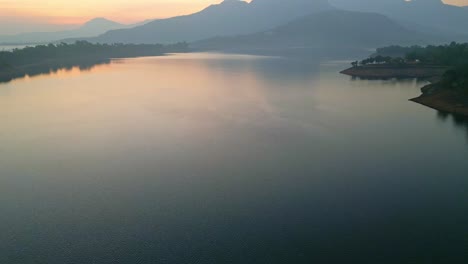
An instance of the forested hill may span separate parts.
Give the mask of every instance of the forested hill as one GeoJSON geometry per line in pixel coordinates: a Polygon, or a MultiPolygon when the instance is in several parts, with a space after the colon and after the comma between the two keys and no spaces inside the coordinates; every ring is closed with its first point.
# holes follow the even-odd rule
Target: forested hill
{"type": "Polygon", "coordinates": [[[84,41],[78,41],[73,44],[66,44],[66,43],[42,45],[20,49],[16,49],[12,51],[0,51],[0,64],[16,67],[32,64],[39,64],[52,61],[80,59],[103,59],[129,57],[148,56],[152,56],[161,55],[165,53],[180,52],[188,52],[188,45],[185,43],[179,43],[170,45],[152,44],[94,44],[84,41]]]}
{"type": "Polygon", "coordinates": [[[41,45],[33,47],[27,47],[23,49],[16,49],[12,51],[4,51],[0,52],[0,82],[7,82],[27,75],[31,76],[51,72],[63,68],[70,68],[76,66],[83,68],[88,68],[94,65],[108,62],[113,58],[123,58],[147,56],[159,56],[168,53],[180,53],[189,51],[187,43],[181,43],[169,45],[152,44],[148,45],[122,44],[93,44],[83,41],[79,41],[73,44],[68,44],[64,43],[58,44],[41,45]]]}

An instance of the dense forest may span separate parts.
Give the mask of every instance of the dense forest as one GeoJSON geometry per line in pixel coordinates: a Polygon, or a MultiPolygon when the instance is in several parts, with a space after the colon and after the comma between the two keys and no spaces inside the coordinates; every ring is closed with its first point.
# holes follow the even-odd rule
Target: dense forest
{"type": "Polygon", "coordinates": [[[467,93],[468,93],[468,64],[464,64],[455,67],[449,70],[442,76],[441,83],[445,87],[453,89],[461,90],[467,93]]]}
{"type": "Polygon", "coordinates": [[[84,41],[78,41],[73,44],[62,43],[56,44],[41,45],[33,47],[28,47],[21,49],[15,49],[12,51],[0,51],[0,71],[9,69],[15,67],[33,64],[49,63],[55,61],[71,60],[76,59],[83,60],[87,58],[92,59],[103,59],[129,57],[146,56],[152,56],[161,55],[165,53],[178,52],[184,52],[188,51],[188,43],[179,43],[170,45],[152,44],[94,44],[84,41]]]}

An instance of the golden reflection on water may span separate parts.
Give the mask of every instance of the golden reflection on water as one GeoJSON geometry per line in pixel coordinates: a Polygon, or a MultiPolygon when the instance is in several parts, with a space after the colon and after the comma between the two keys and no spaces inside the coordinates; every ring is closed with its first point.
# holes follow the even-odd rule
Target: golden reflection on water
{"type": "MultiPolygon", "coordinates": [[[[88,70],[76,68],[60,70],[50,74],[24,78],[0,86],[0,117],[3,121],[0,131],[0,141],[9,143],[3,145],[3,150],[14,152],[22,148],[26,155],[39,154],[42,148],[49,146],[53,150],[79,143],[72,148],[107,146],[115,140],[141,139],[147,137],[167,142],[190,138],[197,140],[209,140],[214,130],[218,131],[224,124],[250,121],[271,117],[270,113],[274,111],[263,91],[263,86],[253,70],[244,61],[246,56],[232,56],[233,61],[240,63],[230,72],[226,72],[217,61],[226,58],[212,55],[197,54],[180,58],[176,56],[117,60],[109,65],[97,65],[88,70]]],[[[62,148],[61,153],[68,152],[62,148]]]]}
{"type": "MultiPolygon", "coordinates": [[[[338,73],[343,63],[302,62],[277,58],[240,55],[206,54],[202,53],[114,60],[109,64],[96,65],[88,69],[75,68],[59,70],[50,74],[20,79],[0,85],[0,117],[2,124],[0,131],[0,158],[19,164],[26,159],[42,164],[43,159],[69,157],[79,163],[100,155],[106,156],[121,153],[123,159],[140,148],[160,149],[154,153],[168,153],[178,150],[209,145],[214,141],[245,141],[272,137],[285,138],[302,136],[321,143],[336,144],[348,144],[353,136],[353,142],[369,142],[369,135],[381,134],[398,127],[382,120],[405,123],[414,127],[412,133],[416,134],[423,130],[435,130],[433,111],[406,100],[418,95],[421,84],[413,81],[399,82],[352,81],[338,73]],[[49,155],[43,155],[44,150],[48,151],[49,155]]],[[[396,134],[386,140],[397,145],[401,138],[396,134]]],[[[374,144],[381,144],[376,137],[374,144]]]]}

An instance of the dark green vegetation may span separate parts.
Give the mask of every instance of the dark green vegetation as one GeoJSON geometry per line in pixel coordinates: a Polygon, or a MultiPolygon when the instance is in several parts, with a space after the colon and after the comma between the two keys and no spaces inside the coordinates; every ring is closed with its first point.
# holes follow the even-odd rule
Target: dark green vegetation
{"type": "Polygon", "coordinates": [[[361,64],[376,63],[382,63],[382,58],[384,58],[384,62],[396,60],[403,61],[407,64],[432,65],[444,66],[449,68],[441,77],[441,84],[447,88],[453,88],[468,91],[468,43],[457,43],[453,42],[448,45],[432,46],[423,47],[419,46],[406,47],[394,46],[383,48],[377,50],[377,56],[372,57],[362,61],[361,64]],[[382,57],[382,54],[393,54],[404,53],[404,57],[382,57]]]}
{"type": "Polygon", "coordinates": [[[401,66],[405,65],[405,61],[403,58],[399,57],[377,55],[363,60],[361,61],[356,61],[351,63],[352,67],[356,67],[360,65],[379,64],[384,64],[397,65],[401,66]]]}
{"type": "Polygon", "coordinates": [[[0,72],[5,72],[12,71],[14,69],[11,65],[4,62],[2,62],[4,63],[0,62],[0,72]]]}
{"type": "Polygon", "coordinates": [[[186,52],[188,48],[187,43],[180,43],[172,45],[164,45],[156,44],[152,45],[114,44],[94,44],[84,41],[78,41],[73,44],[68,44],[64,43],[56,44],[41,45],[33,47],[27,47],[23,49],[16,49],[12,51],[4,51],[0,52],[0,62],[9,64],[13,66],[21,66],[29,64],[41,63],[45,61],[87,57],[95,59],[99,58],[103,59],[129,57],[156,55],[160,55],[171,52],[186,52]]]}
{"type": "Polygon", "coordinates": [[[452,89],[460,90],[466,93],[468,93],[468,64],[464,64],[453,68],[449,70],[442,76],[441,80],[441,84],[445,87],[452,89]]]}
{"type": "Polygon", "coordinates": [[[73,44],[66,44],[66,43],[42,45],[9,51],[4,51],[0,52],[0,82],[4,82],[27,75],[33,75],[45,73],[62,68],[68,68],[74,66],[82,66],[86,68],[96,64],[107,62],[112,58],[118,58],[148,56],[159,56],[167,53],[184,52],[188,52],[188,45],[185,43],[179,43],[170,45],[152,44],[142,44],[138,45],[132,44],[94,44],[84,41],[78,41],[73,44]]]}
{"type": "Polygon", "coordinates": [[[358,61],[352,62],[352,68],[343,71],[342,73],[357,77],[366,77],[370,76],[374,77],[391,78],[407,77],[418,78],[427,78],[433,83],[422,88],[423,95],[412,100],[414,101],[439,110],[460,114],[468,115],[468,43],[459,43],[453,42],[447,45],[420,47],[422,46],[413,46],[409,47],[393,46],[378,49],[376,54],[359,62],[358,61]]]}
{"type": "MultiPolygon", "coordinates": [[[[402,57],[409,62],[413,62],[417,61],[423,64],[433,64],[451,66],[468,63],[468,43],[459,43],[453,42],[447,45],[442,45],[436,46],[430,45],[425,47],[419,46],[401,47],[403,46],[391,46],[377,49],[376,55],[379,56],[402,57]]],[[[376,56],[371,57],[376,59],[376,56]]]]}

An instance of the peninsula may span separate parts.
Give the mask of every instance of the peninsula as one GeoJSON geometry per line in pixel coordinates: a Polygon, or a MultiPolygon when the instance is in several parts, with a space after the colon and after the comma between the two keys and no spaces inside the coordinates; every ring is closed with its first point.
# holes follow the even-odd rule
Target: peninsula
{"type": "Polygon", "coordinates": [[[152,44],[94,44],[84,41],[78,41],[73,44],[69,44],[65,43],[42,45],[9,51],[0,51],[0,82],[8,82],[14,79],[23,77],[28,75],[31,76],[50,72],[62,68],[67,68],[77,66],[86,68],[94,65],[108,62],[113,58],[125,58],[147,56],[161,56],[170,53],[179,53],[188,52],[188,43],[179,43],[170,45],[152,44]]]}
{"type": "Polygon", "coordinates": [[[448,45],[422,47],[418,46],[406,47],[394,46],[378,49],[375,55],[361,61],[355,61],[351,63],[352,67],[340,72],[343,74],[358,78],[367,79],[392,79],[415,78],[427,80],[432,83],[421,88],[422,95],[416,98],[410,100],[435,109],[441,111],[459,115],[468,116],[468,43],[462,44],[453,42],[448,45]]]}

